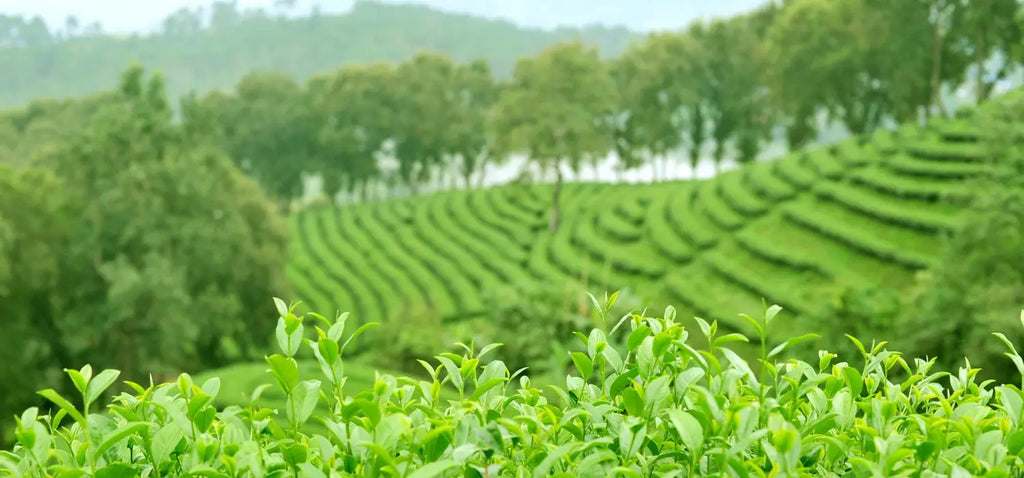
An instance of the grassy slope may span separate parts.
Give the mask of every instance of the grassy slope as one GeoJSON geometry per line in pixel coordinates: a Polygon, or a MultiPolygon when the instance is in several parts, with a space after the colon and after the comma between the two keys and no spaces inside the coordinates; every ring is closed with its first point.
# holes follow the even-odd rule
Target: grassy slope
{"type": "MultiPolygon", "coordinates": [[[[730,171],[713,180],[636,185],[577,183],[566,185],[563,197],[564,226],[554,235],[545,230],[550,185],[509,185],[482,190],[462,191],[348,207],[311,210],[292,217],[295,234],[289,271],[297,297],[319,312],[351,311],[351,322],[390,321],[404,308],[430,304],[455,328],[478,330],[484,306],[481,295],[489,288],[517,282],[543,280],[559,286],[582,282],[591,292],[628,288],[651,306],[674,304],[682,317],[697,315],[737,328],[743,327],[736,312],[758,313],[762,297],[786,307],[787,329],[774,331],[785,335],[814,330],[814,324],[802,319],[844,287],[875,286],[906,288],[916,272],[938,257],[942,233],[958,222],[957,208],[944,200],[966,197],[964,180],[983,172],[976,131],[969,120],[947,120],[924,130],[908,127],[895,132],[880,132],[861,145],[852,141],[730,171]]],[[[272,380],[264,364],[242,364],[203,373],[199,379],[220,375],[224,384],[219,403],[241,405],[255,386],[272,380]]],[[[349,361],[347,390],[353,394],[373,386],[374,371],[369,354],[349,361]]],[[[271,390],[260,403],[278,406],[283,398],[271,390]]],[[[305,363],[302,368],[315,375],[315,363],[305,363]]]]}
{"type": "Polygon", "coordinates": [[[788,334],[815,328],[802,320],[843,287],[879,285],[900,288],[909,285],[915,271],[927,266],[938,254],[942,233],[957,224],[957,208],[940,198],[964,196],[964,179],[982,173],[976,132],[968,120],[949,120],[925,130],[909,127],[893,132],[880,132],[862,144],[851,141],[728,172],[713,180],[646,185],[568,184],[564,193],[564,225],[552,236],[545,227],[550,185],[508,185],[485,190],[459,191],[352,207],[311,210],[293,217],[295,234],[290,272],[300,298],[319,311],[348,310],[357,321],[388,320],[405,304],[431,304],[452,322],[482,314],[481,292],[504,283],[542,279],[562,284],[582,278],[593,293],[623,288],[642,292],[650,304],[674,304],[685,317],[694,314],[740,327],[737,312],[758,313],[762,297],[786,307],[788,329],[775,332],[788,334]]]}

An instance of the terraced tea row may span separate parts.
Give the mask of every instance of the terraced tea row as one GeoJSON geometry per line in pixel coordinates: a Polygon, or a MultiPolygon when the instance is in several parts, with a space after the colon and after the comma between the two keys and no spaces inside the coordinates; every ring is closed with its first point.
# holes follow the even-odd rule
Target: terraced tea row
{"type": "MultiPolygon", "coordinates": [[[[697,314],[739,326],[729,313],[759,306],[761,298],[784,305],[791,317],[814,317],[818,305],[846,287],[886,286],[899,288],[908,285],[914,271],[928,266],[938,254],[942,235],[958,227],[961,202],[970,197],[969,179],[987,172],[984,150],[968,120],[937,121],[930,129],[908,127],[733,170],[707,181],[682,181],[644,185],[571,183],[564,186],[561,227],[552,234],[546,229],[551,185],[509,185],[482,190],[462,191],[348,207],[311,210],[294,217],[296,235],[290,272],[300,296],[318,311],[351,310],[359,320],[398,320],[409,309],[428,307],[450,322],[479,316],[483,310],[481,298],[488,289],[535,280],[556,286],[571,284],[596,293],[614,289],[645,290],[648,302],[683,304],[686,314],[697,314]]],[[[783,334],[815,328],[813,323],[794,319],[783,334]]]]}

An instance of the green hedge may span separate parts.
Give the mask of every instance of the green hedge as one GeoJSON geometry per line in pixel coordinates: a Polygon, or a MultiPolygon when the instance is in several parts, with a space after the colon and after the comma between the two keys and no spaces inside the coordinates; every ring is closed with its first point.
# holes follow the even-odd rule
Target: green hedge
{"type": "MultiPolygon", "coordinates": [[[[762,297],[752,294],[748,290],[740,288],[711,268],[705,260],[695,260],[693,263],[667,274],[664,279],[665,287],[671,301],[689,308],[696,315],[709,320],[715,319],[731,332],[745,329],[746,325],[743,319],[732,311],[761,307],[762,297]]],[[[787,320],[793,316],[788,312],[787,320]]]]}
{"type": "Polygon", "coordinates": [[[668,223],[676,233],[700,249],[704,249],[714,246],[717,242],[720,234],[716,226],[693,206],[693,193],[704,183],[699,183],[690,188],[682,189],[672,194],[666,209],[668,223]]]}
{"type": "Polygon", "coordinates": [[[942,162],[916,158],[901,154],[886,162],[886,166],[894,171],[905,175],[928,178],[951,179],[966,179],[983,175],[989,172],[989,166],[985,164],[976,162],[942,162]]]}
{"type": "MultiPolygon", "coordinates": [[[[340,271],[351,280],[346,286],[353,297],[362,305],[362,316],[357,317],[360,321],[368,322],[377,321],[389,316],[392,304],[384,298],[395,296],[395,291],[391,281],[380,274],[376,267],[372,267],[366,256],[349,240],[341,234],[343,218],[351,219],[336,209],[332,211],[320,213],[319,219],[322,232],[320,238],[333,246],[329,250],[344,264],[340,271]]],[[[322,268],[324,263],[318,262],[322,268]]]]}
{"type": "MultiPolygon", "coordinates": [[[[470,292],[477,293],[481,290],[502,282],[502,278],[491,269],[483,265],[482,261],[468,249],[458,243],[457,239],[459,232],[450,228],[450,218],[444,212],[444,197],[435,196],[424,201],[416,214],[415,225],[418,236],[429,246],[435,249],[435,255],[442,256],[450,265],[452,270],[465,277],[476,287],[469,291],[456,291],[460,295],[470,292]]],[[[442,277],[434,277],[435,282],[442,277]]]]}
{"type": "Polygon", "coordinates": [[[774,170],[777,175],[785,181],[792,185],[798,193],[808,190],[819,178],[818,174],[813,170],[806,167],[802,161],[796,156],[792,156],[774,161],[774,170]]]}
{"type": "MultiPolygon", "coordinates": [[[[404,245],[400,242],[400,235],[389,233],[397,229],[386,224],[394,224],[399,218],[388,211],[389,201],[375,204],[369,208],[362,208],[352,212],[353,228],[341,227],[338,231],[347,231],[349,236],[361,243],[362,252],[369,260],[368,266],[378,270],[391,279],[395,295],[385,296],[390,299],[389,310],[390,314],[396,314],[409,308],[424,305],[430,305],[443,315],[456,314],[460,309],[456,306],[446,307],[445,297],[458,297],[458,293],[455,289],[439,290],[432,294],[432,284],[436,276],[434,272],[424,268],[420,260],[404,245]],[[392,219],[384,221],[380,218],[384,215],[391,215],[392,219]]],[[[411,230],[411,227],[403,227],[403,231],[411,230]]]]}
{"type": "MultiPolygon", "coordinates": [[[[304,214],[300,220],[298,241],[310,265],[317,265],[321,274],[330,277],[327,280],[317,277],[324,285],[334,283],[344,288],[354,297],[359,297],[358,302],[364,308],[355,310],[358,319],[367,321],[380,320],[375,314],[386,314],[386,306],[381,295],[376,296],[364,285],[369,275],[355,274],[344,274],[349,268],[344,255],[345,247],[332,247],[328,245],[325,232],[333,229],[325,226],[336,211],[330,210],[323,210],[304,214]],[[378,299],[378,307],[371,306],[371,298],[378,299]],[[336,263],[338,267],[329,266],[336,263]]],[[[332,308],[340,307],[344,304],[331,304],[332,308]]],[[[384,288],[388,287],[391,283],[381,283],[384,288]]],[[[332,311],[317,311],[327,314],[332,311]]]]}
{"type": "Polygon", "coordinates": [[[815,186],[815,193],[820,198],[833,201],[847,208],[864,214],[882,222],[930,233],[946,232],[956,229],[962,221],[958,215],[935,208],[912,199],[895,198],[844,183],[834,182],[823,182],[815,186]]]}
{"type": "Polygon", "coordinates": [[[643,220],[638,223],[630,220],[619,213],[617,207],[610,210],[608,209],[594,210],[593,213],[596,217],[596,226],[600,234],[609,236],[620,242],[627,243],[632,243],[637,241],[643,237],[643,220]]]}
{"type": "Polygon", "coordinates": [[[679,234],[673,229],[668,207],[671,197],[666,194],[653,200],[649,208],[650,218],[646,224],[646,236],[655,247],[659,253],[669,258],[673,263],[684,263],[690,261],[696,253],[696,247],[683,236],[679,234]]]}
{"type": "Polygon", "coordinates": [[[448,206],[456,224],[468,234],[473,236],[474,241],[485,244],[496,252],[507,257],[514,264],[524,264],[528,256],[527,250],[504,234],[501,230],[490,227],[476,216],[470,206],[469,200],[474,193],[459,192],[448,195],[448,206]]]}
{"type": "Polygon", "coordinates": [[[534,234],[530,225],[505,219],[496,212],[493,204],[495,200],[495,190],[476,190],[469,193],[470,197],[469,202],[470,209],[476,219],[489,228],[501,231],[508,239],[516,244],[518,248],[530,248],[534,240],[534,234]]]}
{"type": "Polygon", "coordinates": [[[877,130],[869,137],[869,142],[881,155],[886,156],[897,154],[901,149],[898,139],[898,135],[895,131],[887,130],[877,130]]]}
{"type": "Polygon", "coordinates": [[[775,172],[777,161],[768,161],[756,163],[743,169],[744,178],[744,182],[755,191],[757,195],[773,202],[779,202],[788,200],[794,198],[797,193],[796,189],[788,182],[777,176],[775,172]]]}
{"type": "Polygon", "coordinates": [[[912,156],[923,159],[939,161],[961,162],[984,161],[988,159],[988,155],[983,144],[977,143],[965,143],[943,142],[937,139],[924,139],[905,143],[905,151],[912,156]]]}
{"type": "Polygon", "coordinates": [[[749,218],[758,216],[767,212],[769,205],[765,200],[757,195],[753,188],[749,186],[745,180],[745,170],[733,170],[716,177],[716,183],[719,195],[730,208],[749,218]]]}
{"type": "MultiPolygon", "coordinates": [[[[575,223],[572,233],[572,243],[600,263],[611,265],[613,270],[628,275],[638,275],[650,279],[656,279],[663,275],[667,265],[665,260],[653,253],[649,245],[644,243],[626,245],[620,244],[613,240],[606,239],[599,234],[594,223],[587,218],[583,218],[575,223]]],[[[621,283],[619,287],[625,286],[621,283]]]]}
{"type": "Polygon", "coordinates": [[[714,224],[719,228],[725,231],[734,231],[744,226],[746,222],[746,218],[730,207],[722,198],[718,190],[720,184],[716,181],[703,182],[698,188],[696,206],[694,210],[702,213],[714,224]]]}
{"type": "Polygon", "coordinates": [[[646,212],[650,203],[650,199],[639,194],[640,190],[627,186],[618,186],[614,190],[609,192],[618,198],[614,210],[616,214],[621,215],[624,220],[638,226],[643,225],[647,215],[646,212]]]}
{"type": "Polygon", "coordinates": [[[947,200],[961,202],[969,199],[972,195],[971,189],[962,182],[928,178],[903,176],[883,167],[878,166],[859,169],[850,173],[849,178],[853,182],[889,196],[927,201],[943,201],[947,200]]]}
{"type": "MultiPolygon", "coordinates": [[[[885,286],[900,288],[913,281],[915,268],[883,259],[821,234],[815,230],[795,224],[780,211],[758,222],[756,228],[748,228],[736,236],[737,244],[765,260],[778,263],[781,267],[816,270],[840,283],[857,288],[885,286]]],[[[819,283],[800,285],[805,288],[823,286],[819,283]]]]}
{"type": "Polygon", "coordinates": [[[847,167],[860,167],[874,164],[880,162],[886,156],[877,145],[869,141],[862,145],[860,141],[846,141],[835,145],[835,151],[836,157],[847,167]]]}
{"type": "Polygon", "coordinates": [[[336,209],[331,216],[322,216],[322,232],[320,237],[332,244],[330,251],[347,262],[347,267],[342,270],[360,280],[356,283],[373,291],[380,299],[382,309],[380,313],[386,316],[394,312],[396,298],[402,297],[400,283],[403,272],[395,268],[391,262],[379,256],[383,254],[379,246],[370,240],[364,232],[365,228],[356,216],[364,214],[364,210],[348,209],[336,209]]]}
{"type": "Polygon", "coordinates": [[[834,215],[823,214],[809,209],[803,204],[792,203],[784,206],[783,213],[786,218],[804,227],[882,260],[888,260],[910,268],[924,269],[930,266],[935,256],[928,254],[924,254],[913,248],[905,248],[900,244],[896,244],[878,236],[876,228],[864,228],[846,221],[834,215]]]}
{"type": "Polygon", "coordinates": [[[844,173],[848,166],[842,160],[835,156],[833,149],[839,148],[828,148],[820,147],[802,154],[800,157],[801,164],[825,178],[832,179],[838,178],[844,173]]]}
{"type": "Polygon", "coordinates": [[[979,142],[984,136],[983,132],[979,129],[975,121],[972,121],[965,118],[940,118],[932,118],[929,123],[929,127],[945,140],[953,142],[979,142]]]}

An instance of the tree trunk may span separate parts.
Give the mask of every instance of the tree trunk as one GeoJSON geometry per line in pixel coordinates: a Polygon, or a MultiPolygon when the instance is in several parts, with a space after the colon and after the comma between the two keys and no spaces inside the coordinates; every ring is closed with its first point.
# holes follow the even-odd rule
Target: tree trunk
{"type": "Polygon", "coordinates": [[[560,222],[560,195],[563,179],[561,170],[558,164],[556,164],[555,173],[556,171],[556,180],[553,187],[552,210],[549,222],[549,231],[554,232],[558,229],[560,222]]]}
{"type": "Polygon", "coordinates": [[[486,178],[486,171],[482,167],[478,174],[477,183],[477,188],[482,189],[484,186],[486,178]]]}
{"type": "MultiPolygon", "coordinates": [[[[942,39],[942,35],[940,25],[936,21],[933,25],[932,49],[933,65],[930,81],[931,93],[931,103],[937,107],[940,116],[944,117],[947,115],[945,109],[941,96],[942,39]]],[[[930,112],[930,108],[926,110],[930,112]]]]}
{"type": "Polygon", "coordinates": [[[977,104],[981,104],[986,98],[986,93],[984,61],[983,48],[981,48],[983,40],[981,39],[976,39],[975,46],[975,51],[976,81],[975,90],[976,102],[977,104]]]}

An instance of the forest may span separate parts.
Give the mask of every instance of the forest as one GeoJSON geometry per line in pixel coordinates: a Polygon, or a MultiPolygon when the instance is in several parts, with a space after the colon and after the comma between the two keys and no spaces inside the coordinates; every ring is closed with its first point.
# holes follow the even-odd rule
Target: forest
{"type": "Polygon", "coordinates": [[[120,35],[104,32],[102,27],[70,16],[60,25],[48,25],[40,18],[0,14],[0,71],[4,72],[4,87],[0,92],[0,107],[19,107],[35,98],[89,95],[108,89],[116,82],[118,73],[132,60],[159,71],[166,77],[169,96],[176,101],[184,93],[232,87],[245,75],[254,71],[279,71],[299,81],[346,64],[404,60],[423,49],[442,52],[460,63],[484,58],[499,77],[508,75],[518,57],[533,54],[549,44],[578,37],[599,47],[606,56],[615,56],[640,35],[621,28],[592,27],[545,30],[526,28],[507,22],[453,14],[414,4],[396,4],[359,0],[347,14],[329,14],[315,9],[307,14],[285,6],[279,9],[243,8],[231,0],[214,0],[207,6],[182,8],[164,19],[155,33],[120,35]]]}
{"type": "MultiPolygon", "coordinates": [[[[132,64],[97,37],[55,40],[25,19],[3,39],[0,57],[38,60],[37,48],[103,56],[116,82],[101,92],[89,80],[55,98],[28,74],[3,89],[13,99],[40,96],[0,114],[0,420],[0,475],[23,476],[622,476],[1014,476],[1024,471],[1024,361],[1017,351],[1024,340],[1024,181],[1024,92],[1005,88],[1024,64],[1024,14],[1017,0],[785,0],[733,17],[696,22],[676,31],[620,36],[621,48],[598,45],[585,31],[538,35],[497,22],[473,24],[503,39],[488,53],[440,48],[448,38],[418,39],[434,13],[392,18],[403,7],[366,3],[332,21],[377,21],[398,46],[330,60],[314,55],[301,34],[286,49],[304,52],[263,65],[241,53],[204,80],[177,95],[160,64],[201,44],[242,52],[261,24],[280,33],[316,20],[253,15],[222,31],[183,11],[168,19],[162,32],[130,41],[168,54],[132,64]],[[611,158],[618,175],[646,167],[654,174],[645,184],[588,180],[582,170],[611,158]],[[486,176],[517,157],[526,158],[519,177],[503,185],[486,185],[486,176]],[[823,144],[822,131],[839,126],[847,140],[823,144]],[[765,149],[781,138],[787,154],[769,159],[765,149]],[[701,164],[712,165],[713,177],[696,177],[701,164]]],[[[456,40],[474,36],[455,27],[442,30],[456,40]]]]}

